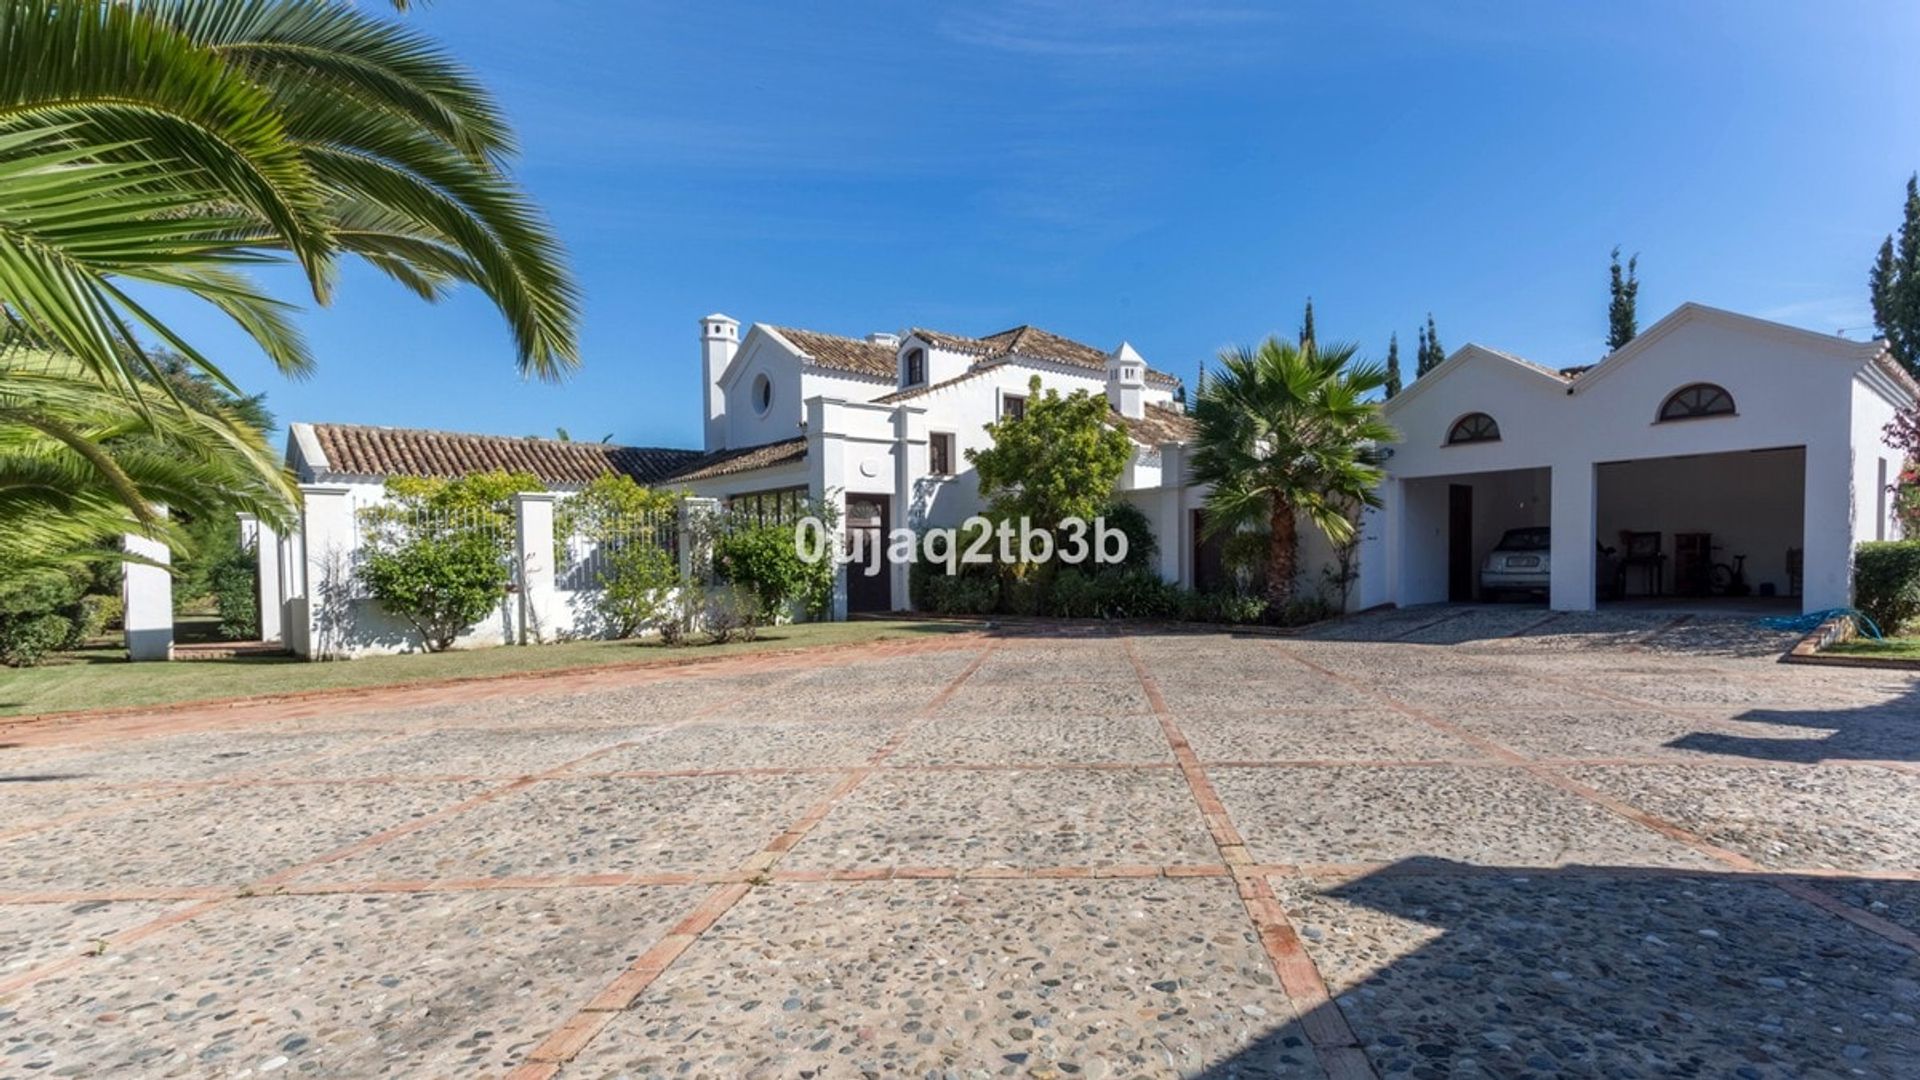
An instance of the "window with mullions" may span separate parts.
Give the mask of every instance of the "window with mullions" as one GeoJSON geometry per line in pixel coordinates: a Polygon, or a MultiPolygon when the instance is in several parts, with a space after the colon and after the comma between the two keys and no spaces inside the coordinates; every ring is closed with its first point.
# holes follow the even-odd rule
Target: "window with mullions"
{"type": "Polygon", "coordinates": [[[1723,387],[1708,383],[1695,383],[1677,390],[1665,400],[1658,414],[1658,421],[1663,422],[1735,414],[1735,404],[1733,398],[1723,387]]]}
{"type": "Polygon", "coordinates": [[[1500,441],[1501,435],[1497,422],[1488,414],[1476,412],[1467,415],[1457,420],[1449,431],[1446,442],[1450,445],[1500,441]]]}

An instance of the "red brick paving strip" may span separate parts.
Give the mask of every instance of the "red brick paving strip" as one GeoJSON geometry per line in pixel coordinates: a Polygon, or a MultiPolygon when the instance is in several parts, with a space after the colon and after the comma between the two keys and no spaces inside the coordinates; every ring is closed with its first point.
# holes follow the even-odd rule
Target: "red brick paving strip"
{"type": "MultiPolygon", "coordinates": [[[[772,872],[777,864],[851,792],[870,776],[984,664],[997,647],[990,641],[980,654],[861,765],[851,768],[819,801],[745,863],[740,870],[753,875],[749,880],[723,886],[711,893],[671,931],[534,1048],[524,1063],[507,1074],[506,1080],[550,1080],[598,1035],[615,1015],[629,1008],[691,945],[758,885],[778,880],[772,872]]],[[[912,878],[894,867],[888,876],[893,879],[912,878]]]]}
{"type": "MultiPolygon", "coordinates": [[[[1677,842],[1736,871],[1755,873],[1765,869],[1752,859],[1715,844],[1680,825],[1572,779],[1543,762],[1530,759],[1510,749],[1301,656],[1276,644],[1275,650],[1327,678],[1356,689],[1384,703],[1395,710],[1442,733],[1472,743],[1505,760],[1511,761],[1546,783],[1677,842]]],[[[1904,948],[1920,953],[1920,937],[1900,926],[1829,897],[1797,880],[1768,878],[1782,892],[1904,948]]],[[[1574,686],[1596,697],[1682,716],[1653,703],[1639,701],[1599,690],[1574,686]]]]}
{"type": "Polygon", "coordinates": [[[1232,872],[1241,899],[1271,965],[1321,1065],[1332,1080],[1375,1080],[1377,1075],[1288,916],[1265,877],[1254,866],[1242,839],[1193,749],[1174,720],[1155,679],[1140,656],[1131,636],[1124,640],[1125,650],[1225,863],[1232,872]]]}
{"type": "MultiPolygon", "coordinates": [[[[636,738],[611,744],[533,776],[523,776],[419,818],[412,819],[306,861],[294,865],[227,892],[222,898],[201,901],[190,907],[176,910],[105,939],[109,948],[128,945],[241,899],[286,883],[314,869],[369,850],[441,822],[535,783],[539,779],[556,777],[573,766],[621,749],[643,743],[764,692],[765,685],[694,712],[677,722],[652,729],[636,738]]],[[[9,994],[88,960],[87,954],[73,954],[0,981],[0,995],[9,994]]]]}
{"type": "Polygon", "coordinates": [[[312,718],[314,705],[351,701],[355,711],[477,700],[532,692],[556,680],[569,679],[582,690],[637,685],[695,674],[730,674],[734,668],[809,666],[820,655],[831,655],[835,661],[955,650],[977,647],[983,634],[961,630],[938,638],[804,645],[722,657],[687,656],[419,681],[391,685],[325,688],[299,692],[0,717],[0,738],[21,745],[71,741],[77,736],[170,734],[198,730],[220,730],[266,719],[312,718]]]}

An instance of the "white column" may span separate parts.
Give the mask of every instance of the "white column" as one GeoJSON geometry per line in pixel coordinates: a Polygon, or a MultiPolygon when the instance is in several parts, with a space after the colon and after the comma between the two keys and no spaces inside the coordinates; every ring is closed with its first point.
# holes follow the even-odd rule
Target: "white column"
{"type": "MultiPolygon", "coordinates": [[[[169,570],[170,552],[165,542],[140,534],[128,533],[123,541],[127,555],[151,561],[154,565],[127,561],[123,570],[124,635],[129,659],[133,661],[166,661],[172,659],[173,633],[172,578],[169,570]]],[[[155,507],[162,519],[166,516],[165,507],[155,507]]]]}
{"type": "Polygon", "coordinates": [[[1551,470],[1551,559],[1550,606],[1555,611],[1586,611],[1595,609],[1596,536],[1597,520],[1595,468],[1590,461],[1556,464],[1551,470]]]}
{"type": "Polygon", "coordinates": [[[293,606],[293,617],[305,623],[300,629],[291,631],[296,654],[308,659],[331,659],[346,655],[351,646],[353,557],[359,542],[348,485],[301,485],[303,500],[300,563],[305,596],[293,606]]]}
{"type": "MultiPolygon", "coordinates": [[[[807,401],[807,456],[809,476],[809,496],[824,512],[830,511],[843,531],[845,523],[846,492],[841,481],[846,475],[845,450],[840,402],[816,397],[807,401]]],[[[846,566],[840,563],[836,570],[830,617],[833,621],[845,621],[848,613],[846,566]]],[[[837,534],[833,539],[837,549],[841,538],[837,534]]]]}
{"type": "Polygon", "coordinates": [[[1397,544],[1391,541],[1392,531],[1398,528],[1404,513],[1401,481],[1388,477],[1377,490],[1382,504],[1379,508],[1368,508],[1362,511],[1359,521],[1358,579],[1354,592],[1356,608],[1363,610],[1393,601],[1396,595],[1395,570],[1397,566],[1397,544]]]}
{"type": "Polygon", "coordinates": [[[679,569],[682,579],[692,585],[702,584],[710,564],[711,554],[706,538],[697,526],[699,519],[717,513],[721,505],[719,499],[688,497],[682,499],[678,505],[678,535],[677,542],[679,569]]]}
{"type": "Polygon", "coordinates": [[[521,644],[535,644],[554,639],[556,611],[554,541],[553,534],[555,494],[550,492],[521,492],[514,496],[516,568],[519,593],[517,641],[521,644]]]}
{"type": "MultiPolygon", "coordinates": [[[[911,528],[916,486],[930,472],[929,439],[925,410],[902,405],[896,408],[893,416],[896,440],[894,450],[895,473],[894,494],[891,503],[889,529],[911,528]]],[[[910,589],[910,563],[889,564],[891,601],[892,609],[903,611],[911,608],[910,589]]]]}
{"type": "Polygon", "coordinates": [[[1187,521],[1183,506],[1186,480],[1183,450],[1178,444],[1165,444],[1160,447],[1162,471],[1159,491],[1148,497],[1152,500],[1141,507],[1149,512],[1159,547],[1157,573],[1163,581],[1190,587],[1192,583],[1184,571],[1185,554],[1190,550],[1187,521]]]}
{"type": "Polygon", "coordinates": [[[1852,449],[1845,442],[1809,443],[1805,451],[1803,530],[1803,612],[1810,612],[1850,605],[1854,499],[1852,449]]]}

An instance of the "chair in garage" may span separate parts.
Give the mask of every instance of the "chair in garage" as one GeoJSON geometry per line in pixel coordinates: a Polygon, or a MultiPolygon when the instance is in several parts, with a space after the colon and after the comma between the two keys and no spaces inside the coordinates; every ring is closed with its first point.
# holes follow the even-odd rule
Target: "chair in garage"
{"type": "Polygon", "coordinates": [[[1629,573],[1636,568],[1641,572],[1642,595],[1664,596],[1666,556],[1662,549],[1662,532],[1621,530],[1620,535],[1620,595],[1626,595],[1626,580],[1629,573]]]}

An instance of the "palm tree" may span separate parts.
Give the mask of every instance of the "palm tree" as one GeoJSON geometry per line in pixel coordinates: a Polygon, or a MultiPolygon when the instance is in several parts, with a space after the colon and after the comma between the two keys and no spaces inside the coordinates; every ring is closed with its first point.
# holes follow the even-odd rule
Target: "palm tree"
{"type": "Polygon", "coordinates": [[[100,548],[101,542],[125,533],[140,533],[180,546],[178,523],[157,512],[162,506],[194,515],[250,511],[277,526],[288,525],[295,494],[293,484],[260,433],[238,409],[213,404],[185,405],[164,385],[141,383],[138,405],[118,389],[105,386],[76,359],[59,353],[0,353],[0,523],[0,577],[117,556],[100,548]]]}
{"type": "Polygon", "coordinates": [[[1385,476],[1378,464],[1380,446],[1398,438],[1369,394],[1385,385],[1385,370],[1374,364],[1351,364],[1356,350],[1352,345],[1319,346],[1270,338],[1257,349],[1227,350],[1198,396],[1191,475],[1194,482],[1212,485],[1206,501],[1209,533],[1252,526],[1267,530],[1267,591],[1271,614],[1277,614],[1293,599],[1297,566],[1297,517],[1303,516],[1337,545],[1350,542],[1355,532],[1354,510],[1363,505],[1380,505],[1375,489],[1385,476]]]}
{"type": "Polygon", "coordinates": [[[131,393],[141,353],[134,339],[145,332],[225,383],[219,369],[124,288],[129,281],[185,291],[234,318],[284,371],[302,373],[312,362],[284,302],[263,292],[244,272],[264,262],[291,259],[302,267],[315,300],[325,303],[339,256],[356,255],[429,300],[459,281],[480,287],[508,319],[523,372],[554,379],[577,364],[577,294],[550,229],[504,171],[514,146],[499,109],[472,75],[421,34],[333,0],[0,0],[0,342],[57,349],[78,358],[101,379],[131,393]]]}

